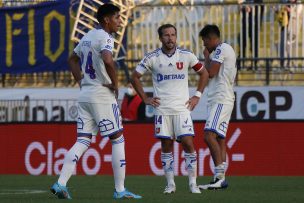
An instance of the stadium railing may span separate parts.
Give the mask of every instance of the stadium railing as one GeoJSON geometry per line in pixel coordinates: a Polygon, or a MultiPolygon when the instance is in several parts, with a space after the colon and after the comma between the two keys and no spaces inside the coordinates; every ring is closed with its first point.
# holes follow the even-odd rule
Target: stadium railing
{"type": "MultiPolygon", "coordinates": [[[[249,58],[237,59],[237,66],[238,70],[237,74],[236,83],[237,86],[264,86],[273,85],[277,86],[298,85],[304,85],[304,57],[300,58],[249,58]]],[[[189,86],[196,86],[198,79],[198,75],[194,71],[190,71],[189,78],[189,86]]],[[[146,86],[152,86],[152,80],[151,75],[147,74],[143,76],[142,81],[146,86]]],[[[135,67],[140,60],[126,60],[128,67],[135,67]]],[[[204,59],[200,59],[200,61],[204,62],[204,59]]]]}
{"type": "MultiPolygon", "coordinates": [[[[128,73],[132,71],[135,67],[137,62],[147,53],[155,49],[159,46],[159,42],[157,34],[157,27],[162,24],[168,22],[176,25],[178,29],[178,39],[179,45],[193,51],[198,57],[202,58],[202,43],[198,36],[199,30],[207,23],[214,23],[220,26],[222,34],[222,39],[232,45],[239,57],[237,85],[303,85],[304,63],[304,1],[295,4],[302,7],[303,11],[296,18],[296,27],[297,33],[296,37],[289,46],[289,53],[288,58],[285,52],[281,53],[281,49],[282,45],[286,46],[287,41],[282,41],[280,37],[284,36],[287,40],[287,29],[283,32],[277,18],[278,11],[286,6],[293,5],[286,3],[278,3],[278,1],[266,1],[262,4],[249,4],[240,5],[235,2],[233,3],[196,3],[192,6],[149,4],[139,5],[133,9],[133,16],[129,21],[127,39],[127,54],[124,62],[129,69],[128,73]],[[245,36],[242,27],[249,31],[249,26],[244,27],[242,24],[242,18],[254,25],[254,19],[249,17],[249,14],[243,15],[241,11],[242,6],[247,6],[251,7],[252,11],[261,16],[258,21],[257,30],[251,29],[251,35],[258,33],[259,40],[257,42],[254,36],[250,38],[248,32],[245,36]],[[245,50],[242,51],[244,42],[248,44],[253,44],[257,43],[259,57],[255,58],[255,46],[246,46],[245,50]]],[[[48,72],[29,74],[0,74],[1,87],[77,87],[70,73],[66,72],[48,72]]],[[[122,68],[118,70],[120,85],[126,84],[127,79],[126,74],[122,68]]],[[[196,85],[196,75],[190,77],[190,86],[196,85]]],[[[147,75],[146,83],[151,85],[151,80],[147,75]]]]}
{"type": "MultiPolygon", "coordinates": [[[[241,86],[254,86],[273,85],[277,86],[298,85],[304,85],[304,57],[292,58],[277,58],[238,58],[238,69],[236,85],[241,86]],[[255,66],[255,62],[258,64],[255,66]]],[[[66,71],[67,72],[53,72],[30,74],[14,75],[6,74],[1,76],[1,80],[0,87],[5,87],[9,88],[16,87],[69,87],[78,87],[77,83],[74,80],[70,72],[66,71]]],[[[123,86],[127,83],[126,70],[122,69],[118,69],[119,86],[123,86]]],[[[129,75],[131,74],[140,60],[138,59],[126,60],[124,62],[128,68],[129,75]]],[[[189,86],[196,86],[198,77],[194,72],[190,71],[189,82],[189,86]]],[[[150,74],[145,74],[142,79],[144,86],[152,86],[152,80],[150,74]]]]}

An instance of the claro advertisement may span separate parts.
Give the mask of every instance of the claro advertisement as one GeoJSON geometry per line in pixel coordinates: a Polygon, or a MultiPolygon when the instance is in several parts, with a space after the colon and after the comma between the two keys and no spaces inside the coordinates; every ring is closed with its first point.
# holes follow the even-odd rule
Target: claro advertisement
{"type": "MultiPolygon", "coordinates": [[[[304,175],[304,154],[302,151],[304,140],[302,133],[304,129],[304,125],[303,121],[291,122],[281,122],[232,122],[229,127],[226,141],[227,149],[227,161],[228,165],[227,170],[227,175],[256,175],[285,176],[304,175]]],[[[0,124],[0,152],[1,156],[0,169],[0,174],[58,175],[60,171],[64,160],[64,156],[67,151],[76,141],[76,123],[48,124],[37,124],[0,124]]],[[[154,136],[154,130],[153,123],[124,123],[124,133],[126,150],[127,170],[127,174],[146,175],[163,175],[160,157],[160,142],[154,136]]],[[[98,136],[93,139],[91,146],[78,162],[78,166],[74,173],[91,175],[100,174],[112,174],[111,159],[111,144],[108,138],[102,138],[98,136]]],[[[203,122],[196,122],[195,127],[196,136],[195,139],[196,150],[198,155],[198,176],[212,175],[213,165],[209,150],[203,140],[203,122]]],[[[175,175],[186,175],[182,147],[176,142],[174,147],[175,175]]]]}

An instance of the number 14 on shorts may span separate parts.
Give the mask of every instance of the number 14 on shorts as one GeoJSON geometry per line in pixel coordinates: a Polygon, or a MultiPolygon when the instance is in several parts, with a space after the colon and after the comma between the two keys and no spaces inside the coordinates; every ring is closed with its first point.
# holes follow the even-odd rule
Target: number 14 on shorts
{"type": "Polygon", "coordinates": [[[162,115],[155,115],[155,125],[160,124],[162,124],[162,115]]]}

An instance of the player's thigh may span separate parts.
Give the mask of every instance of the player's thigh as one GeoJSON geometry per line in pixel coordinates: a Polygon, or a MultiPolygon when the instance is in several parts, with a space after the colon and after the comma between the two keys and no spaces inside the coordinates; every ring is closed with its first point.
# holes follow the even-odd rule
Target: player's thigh
{"type": "Polygon", "coordinates": [[[225,138],[226,136],[227,131],[231,115],[233,109],[233,105],[221,104],[214,104],[209,106],[208,107],[208,111],[207,109],[208,114],[204,130],[206,131],[210,131],[215,133],[221,138],[225,138]]]}
{"type": "Polygon", "coordinates": [[[77,128],[77,132],[78,136],[87,136],[96,135],[98,132],[98,127],[93,115],[91,111],[91,105],[90,103],[80,102],[78,104],[78,113],[77,128]]]}
{"type": "Polygon", "coordinates": [[[184,113],[186,114],[174,115],[173,121],[174,125],[174,131],[176,138],[176,139],[179,143],[183,137],[184,138],[187,140],[192,140],[192,138],[185,138],[194,136],[194,132],[193,123],[190,113],[184,113]]]}
{"type": "Polygon", "coordinates": [[[96,103],[97,104],[92,104],[92,110],[96,123],[101,135],[104,136],[111,136],[115,135],[123,130],[122,121],[120,113],[120,110],[117,103],[108,104],[104,104],[96,103]]]}
{"type": "Polygon", "coordinates": [[[174,135],[173,126],[172,116],[168,115],[155,115],[155,136],[156,138],[165,139],[174,139],[174,135]]]}

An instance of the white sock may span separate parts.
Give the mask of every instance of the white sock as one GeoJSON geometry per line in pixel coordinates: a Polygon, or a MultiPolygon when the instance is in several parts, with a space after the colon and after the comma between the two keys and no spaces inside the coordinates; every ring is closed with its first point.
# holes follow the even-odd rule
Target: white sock
{"type": "Polygon", "coordinates": [[[215,178],[221,179],[225,179],[225,168],[224,164],[221,164],[215,167],[215,178]]]}
{"type": "Polygon", "coordinates": [[[58,181],[59,184],[63,186],[66,186],[67,183],[74,171],[77,163],[80,158],[83,154],[89,147],[91,142],[91,139],[86,137],[79,137],[76,142],[73,146],[68,152],[65,156],[64,162],[58,181]]]}
{"type": "Polygon", "coordinates": [[[226,173],[227,167],[228,166],[226,162],[222,162],[222,164],[224,165],[224,169],[226,173]]]}
{"type": "Polygon", "coordinates": [[[125,175],[126,167],[125,152],[125,148],[124,137],[122,134],[119,138],[112,140],[111,139],[112,145],[112,165],[114,176],[115,188],[117,192],[121,192],[125,190],[124,185],[125,175]]]}
{"type": "Polygon", "coordinates": [[[162,164],[166,179],[167,179],[167,184],[170,185],[175,185],[174,178],[174,163],[173,156],[172,152],[168,153],[165,153],[161,152],[161,158],[162,164]]]}
{"type": "Polygon", "coordinates": [[[197,156],[196,152],[192,152],[194,153],[184,153],[185,161],[186,165],[186,169],[188,173],[189,181],[189,185],[194,184],[196,185],[197,171],[197,156]]]}

